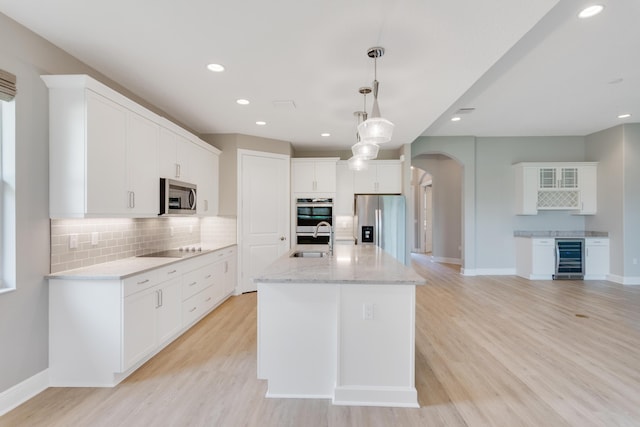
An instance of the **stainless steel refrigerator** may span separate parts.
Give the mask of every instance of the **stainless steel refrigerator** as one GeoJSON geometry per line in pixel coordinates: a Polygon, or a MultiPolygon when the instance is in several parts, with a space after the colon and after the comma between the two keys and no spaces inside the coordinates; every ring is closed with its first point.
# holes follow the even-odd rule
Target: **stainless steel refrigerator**
{"type": "Polygon", "coordinates": [[[405,264],[405,198],[401,195],[355,195],[355,214],[356,244],[375,244],[393,256],[401,262],[405,264]]]}

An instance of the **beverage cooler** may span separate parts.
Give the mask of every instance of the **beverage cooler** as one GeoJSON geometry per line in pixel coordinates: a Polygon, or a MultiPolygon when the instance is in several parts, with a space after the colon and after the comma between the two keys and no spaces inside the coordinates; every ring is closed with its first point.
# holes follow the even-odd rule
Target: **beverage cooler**
{"type": "Polygon", "coordinates": [[[556,269],[552,279],[571,279],[582,280],[584,276],[585,244],[584,239],[566,238],[557,238],[555,241],[556,269]]]}

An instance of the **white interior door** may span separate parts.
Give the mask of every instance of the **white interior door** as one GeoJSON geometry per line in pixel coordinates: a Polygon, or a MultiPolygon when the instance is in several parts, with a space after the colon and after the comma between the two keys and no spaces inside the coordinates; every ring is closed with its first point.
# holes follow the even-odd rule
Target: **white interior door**
{"type": "Polygon", "coordinates": [[[239,271],[239,292],[254,292],[257,288],[251,279],[258,275],[269,265],[290,248],[289,227],[290,217],[289,200],[290,160],[289,156],[245,150],[238,150],[238,216],[239,220],[238,229],[240,248],[239,271]]]}
{"type": "Polygon", "coordinates": [[[424,189],[424,209],[423,216],[424,220],[423,224],[424,228],[424,253],[431,253],[432,249],[433,241],[432,242],[433,234],[433,203],[432,192],[433,190],[431,185],[427,185],[424,189]]]}

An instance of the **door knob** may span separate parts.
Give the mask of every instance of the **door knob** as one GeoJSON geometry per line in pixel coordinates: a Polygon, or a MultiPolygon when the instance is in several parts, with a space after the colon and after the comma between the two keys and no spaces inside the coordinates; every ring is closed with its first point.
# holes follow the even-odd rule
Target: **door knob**
{"type": "Polygon", "coordinates": [[[286,237],[282,236],[280,237],[280,241],[282,241],[286,240],[286,237]]]}

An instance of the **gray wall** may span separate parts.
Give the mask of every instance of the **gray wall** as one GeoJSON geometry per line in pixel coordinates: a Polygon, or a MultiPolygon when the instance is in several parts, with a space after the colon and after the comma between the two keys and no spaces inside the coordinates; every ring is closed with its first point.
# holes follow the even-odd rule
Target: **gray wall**
{"type": "Polygon", "coordinates": [[[624,234],[625,238],[624,243],[624,276],[640,279],[640,161],[640,124],[624,125],[624,234]]]}
{"type": "Polygon", "coordinates": [[[474,274],[476,267],[476,245],[475,194],[476,164],[475,160],[476,143],[474,137],[465,136],[457,137],[421,137],[412,143],[411,158],[412,166],[417,157],[430,154],[442,154],[456,160],[462,167],[463,172],[462,179],[462,252],[463,274],[474,274]]]}
{"type": "MultiPolygon", "coordinates": [[[[585,137],[497,137],[493,138],[455,137],[421,137],[414,142],[412,148],[412,164],[422,168],[418,160],[427,154],[443,154],[457,160],[463,168],[462,195],[462,229],[463,265],[467,273],[480,272],[495,269],[513,269],[515,265],[515,243],[513,237],[513,230],[585,230],[585,218],[564,212],[544,212],[534,216],[518,216],[514,214],[514,204],[515,191],[512,164],[525,161],[585,161],[585,137]]],[[[436,243],[437,226],[434,222],[434,252],[436,243]]],[[[434,176],[434,199],[436,190],[434,176]]],[[[455,247],[455,242],[448,247],[455,247]]]]}
{"type": "Polygon", "coordinates": [[[199,136],[204,140],[222,151],[220,158],[220,179],[219,202],[219,215],[230,216],[237,216],[237,150],[242,149],[281,154],[292,156],[292,148],[290,142],[240,134],[206,134],[199,136]]]}
{"type": "Polygon", "coordinates": [[[515,215],[515,198],[514,173],[511,165],[520,162],[555,161],[584,161],[584,137],[485,137],[477,138],[476,153],[476,222],[477,262],[478,268],[491,269],[500,269],[513,268],[515,264],[515,242],[513,238],[513,230],[584,230],[585,220],[583,216],[573,215],[566,211],[544,212],[529,216],[515,215]]]}
{"type": "MultiPolygon", "coordinates": [[[[291,156],[295,158],[324,157],[338,157],[342,160],[348,160],[353,154],[351,150],[307,150],[298,148],[293,150],[293,155],[291,156]]],[[[397,160],[404,151],[403,147],[393,150],[380,149],[376,160],[397,160]]]]}
{"type": "Polygon", "coordinates": [[[623,190],[624,171],[623,152],[623,127],[619,126],[598,132],[586,137],[586,160],[599,162],[598,167],[597,196],[597,215],[587,218],[586,225],[589,229],[608,231],[610,239],[610,270],[611,274],[623,276],[623,256],[624,250],[623,243],[624,231],[622,206],[624,197],[623,190]]]}
{"type": "Polygon", "coordinates": [[[445,258],[451,260],[461,260],[462,232],[462,186],[463,172],[462,167],[457,161],[443,155],[421,155],[413,160],[413,165],[425,171],[432,176],[433,199],[433,238],[432,255],[437,258],[445,258]]]}
{"type": "Polygon", "coordinates": [[[587,160],[598,161],[598,214],[587,219],[587,228],[598,229],[609,231],[610,239],[610,270],[612,275],[631,280],[640,281],[640,230],[640,170],[638,166],[640,159],[640,124],[628,124],[614,127],[588,136],[586,140],[586,150],[587,160]]]}
{"type": "Polygon", "coordinates": [[[16,114],[16,186],[15,190],[16,206],[16,262],[15,269],[16,291],[0,295],[0,393],[48,368],[48,284],[42,277],[49,273],[50,256],[48,205],[49,201],[48,182],[48,92],[39,75],[46,74],[88,74],[165,117],[169,116],[30,31],[0,13],[0,68],[17,75],[18,94],[15,100],[16,114]]]}

